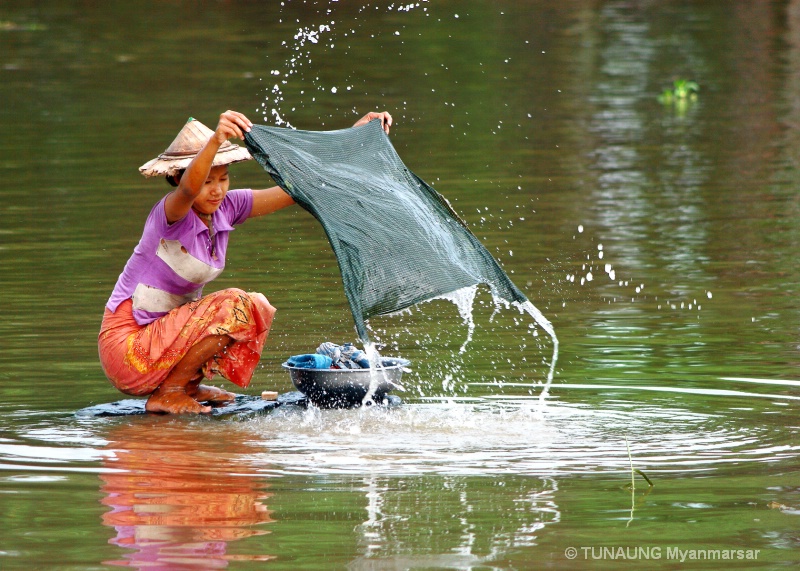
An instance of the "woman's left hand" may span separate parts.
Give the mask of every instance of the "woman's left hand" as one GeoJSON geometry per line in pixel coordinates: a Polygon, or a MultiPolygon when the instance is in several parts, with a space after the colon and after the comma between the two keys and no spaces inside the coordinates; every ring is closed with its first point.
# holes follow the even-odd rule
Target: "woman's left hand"
{"type": "Polygon", "coordinates": [[[377,118],[381,119],[381,123],[384,130],[388,135],[392,124],[392,118],[389,113],[384,111],[385,112],[370,112],[368,113],[354,124],[353,127],[356,127],[364,125],[377,118]]]}

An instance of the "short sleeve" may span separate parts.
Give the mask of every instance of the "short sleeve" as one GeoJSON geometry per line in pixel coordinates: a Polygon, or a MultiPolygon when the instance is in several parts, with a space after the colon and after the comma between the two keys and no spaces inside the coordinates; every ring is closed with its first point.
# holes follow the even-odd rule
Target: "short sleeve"
{"type": "Polygon", "coordinates": [[[251,189],[235,189],[228,192],[225,200],[221,206],[225,211],[225,216],[231,225],[238,225],[244,223],[251,214],[253,203],[253,193],[251,189]]]}
{"type": "Polygon", "coordinates": [[[145,230],[151,230],[162,236],[168,233],[171,226],[167,220],[165,210],[165,202],[168,195],[165,195],[159,202],[154,205],[149,215],[145,225],[145,230]]]}
{"type": "Polygon", "coordinates": [[[187,224],[191,224],[191,220],[187,215],[172,224],[168,222],[165,210],[165,206],[166,198],[170,195],[165,195],[152,209],[145,225],[145,234],[151,233],[159,238],[175,239],[184,233],[187,224]]]}

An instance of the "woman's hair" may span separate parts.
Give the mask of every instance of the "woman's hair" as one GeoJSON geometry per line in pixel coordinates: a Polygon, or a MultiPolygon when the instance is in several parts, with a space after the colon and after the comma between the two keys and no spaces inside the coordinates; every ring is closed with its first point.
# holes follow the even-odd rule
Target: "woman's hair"
{"type": "Polygon", "coordinates": [[[186,169],[179,170],[175,175],[167,175],[166,178],[167,182],[173,187],[177,187],[180,179],[184,173],[186,169]]]}

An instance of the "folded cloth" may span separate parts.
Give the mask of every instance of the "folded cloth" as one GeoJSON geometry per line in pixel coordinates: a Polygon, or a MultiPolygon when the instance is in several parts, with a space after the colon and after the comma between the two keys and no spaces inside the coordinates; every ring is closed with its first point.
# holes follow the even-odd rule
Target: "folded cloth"
{"type": "Polygon", "coordinates": [[[331,358],[327,355],[315,354],[305,354],[290,357],[287,361],[287,363],[290,367],[310,369],[326,369],[331,368],[332,362],[331,358]]]}

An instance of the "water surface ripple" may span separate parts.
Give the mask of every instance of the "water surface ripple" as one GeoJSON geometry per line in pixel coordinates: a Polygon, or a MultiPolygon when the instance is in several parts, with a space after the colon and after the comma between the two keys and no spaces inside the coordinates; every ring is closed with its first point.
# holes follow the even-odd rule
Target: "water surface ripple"
{"type": "MultiPolygon", "coordinates": [[[[700,412],[666,403],[643,404],[623,398],[606,401],[602,406],[555,400],[542,406],[537,396],[527,398],[498,395],[494,397],[429,398],[422,402],[397,406],[339,410],[283,406],[265,415],[244,420],[171,419],[169,423],[191,426],[216,438],[231,430],[247,445],[244,462],[265,475],[322,475],[339,474],[393,476],[432,474],[469,475],[524,475],[551,476],[598,472],[623,472],[629,470],[627,439],[636,468],[658,472],[711,471],[723,465],[749,465],[753,463],[774,463],[797,458],[800,446],[770,422],[745,426],[732,414],[700,412]]],[[[115,445],[108,433],[127,419],[39,419],[33,414],[12,438],[0,440],[0,469],[33,472],[114,470],[115,445]]],[[[753,404],[723,393],[730,410],[754,415],[753,404]]],[[[768,403],[759,411],[765,419],[781,411],[778,403],[768,403]]],[[[607,387],[630,391],[631,387],[607,387]]]]}

